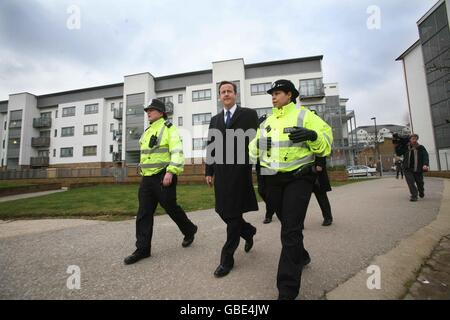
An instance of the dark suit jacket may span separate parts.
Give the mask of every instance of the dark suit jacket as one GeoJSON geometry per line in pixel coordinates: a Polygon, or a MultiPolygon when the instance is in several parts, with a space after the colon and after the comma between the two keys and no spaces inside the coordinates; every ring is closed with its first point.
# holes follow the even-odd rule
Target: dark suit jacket
{"type": "MultiPolygon", "coordinates": [[[[254,136],[247,137],[244,144],[238,144],[237,139],[227,140],[224,116],[224,112],[222,111],[210,120],[207,154],[206,176],[214,176],[215,198],[215,210],[223,219],[227,219],[237,217],[243,213],[258,210],[258,207],[252,181],[252,166],[250,163],[248,153],[248,144],[254,136]],[[213,131],[219,133],[222,139],[223,143],[221,150],[223,155],[223,161],[214,157],[219,156],[217,140],[213,135],[213,131]],[[238,158],[244,158],[243,164],[237,164],[238,158]],[[234,156],[230,154],[234,149],[234,156]],[[230,161],[226,161],[228,157],[230,161]]],[[[232,118],[229,127],[229,133],[233,133],[236,129],[241,129],[245,132],[251,128],[255,134],[258,126],[258,118],[255,110],[238,106],[232,118]]]]}

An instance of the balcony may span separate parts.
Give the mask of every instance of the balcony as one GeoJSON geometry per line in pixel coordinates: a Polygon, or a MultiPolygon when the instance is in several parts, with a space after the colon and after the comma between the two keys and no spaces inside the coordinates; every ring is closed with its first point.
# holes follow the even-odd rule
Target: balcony
{"type": "Polygon", "coordinates": [[[123,161],[121,159],[121,154],[122,156],[121,152],[113,152],[113,162],[119,162],[123,161]]]}
{"type": "Polygon", "coordinates": [[[33,167],[48,167],[49,165],[49,157],[31,157],[30,160],[30,165],[33,167]]]}
{"type": "Polygon", "coordinates": [[[46,118],[40,117],[42,118],[34,118],[33,121],[33,127],[36,128],[51,128],[51,122],[52,124],[51,118],[46,118]]]}
{"type": "Polygon", "coordinates": [[[32,147],[36,148],[41,147],[49,147],[50,145],[50,137],[40,137],[36,138],[32,138],[32,142],[31,143],[32,147]]]}
{"type": "Polygon", "coordinates": [[[122,142],[122,132],[118,130],[114,130],[113,133],[113,141],[122,142]]]}
{"type": "Polygon", "coordinates": [[[169,101],[170,102],[165,103],[165,106],[166,114],[173,114],[174,110],[174,105],[173,103],[169,101]]]}
{"type": "Polygon", "coordinates": [[[117,109],[114,109],[114,116],[113,114],[114,119],[118,120],[122,120],[123,116],[123,109],[121,108],[117,109]]]}
{"type": "Polygon", "coordinates": [[[325,95],[324,84],[316,86],[300,87],[300,98],[301,100],[314,99],[321,99],[325,97],[325,95]]]}

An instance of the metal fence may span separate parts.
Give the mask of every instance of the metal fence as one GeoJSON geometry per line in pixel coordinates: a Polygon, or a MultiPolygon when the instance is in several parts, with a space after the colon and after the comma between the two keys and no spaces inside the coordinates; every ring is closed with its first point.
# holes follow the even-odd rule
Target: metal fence
{"type": "Polygon", "coordinates": [[[69,168],[43,169],[13,170],[0,171],[0,180],[29,179],[39,179],[62,178],[84,178],[107,177],[113,177],[116,182],[124,181],[127,176],[128,170],[125,166],[125,168],[75,168],[77,169],[69,168]]]}

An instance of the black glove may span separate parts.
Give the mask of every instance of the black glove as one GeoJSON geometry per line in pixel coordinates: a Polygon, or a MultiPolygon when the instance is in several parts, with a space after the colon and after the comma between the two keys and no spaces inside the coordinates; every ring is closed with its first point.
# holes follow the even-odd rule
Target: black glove
{"type": "Polygon", "coordinates": [[[259,149],[266,150],[270,150],[272,146],[271,136],[266,138],[261,138],[257,140],[257,146],[259,149]]]}
{"type": "Polygon", "coordinates": [[[295,143],[297,143],[305,141],[316,141],[317,139],[317,134],[315,131],[304,128],[298,128],[294,130],[289,134],[289,139],[295,143]]]}

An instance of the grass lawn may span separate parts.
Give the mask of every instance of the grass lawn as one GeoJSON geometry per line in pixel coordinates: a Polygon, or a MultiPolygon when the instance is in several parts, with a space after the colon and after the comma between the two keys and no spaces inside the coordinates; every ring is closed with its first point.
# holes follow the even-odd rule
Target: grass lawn
{"type": "Polygon", "coordinates": [[[26,183],[17,182],[5,181],[0,181],[0,189],[14,188],[15,187],[30,186],[34,184],[26,183]]]}
{"type": "MultiPolygon", "coordinates": [[[[101,186],[89,187],[75,189],[64,192],[38,197],[5,202],[0,204],[0,219],[18,219],[55,218],[76,218],[110,220],[109,221],[128,219],[136,215],[138,204],[137,195],[138,185],[105,185],[101,186]]],[[[178,202],[183,208],[187,212],[205,209],[209,209],[214,207],[214,194],[213,189],[203,185],[181,185],[177,187],[177,194],[178,202]]],[[[362,179],[360,180],[351,180],[341,183],[334,183],[331,185],[336,186],[366,180],[362,179]]],[[[159,205],[155,214],[162,214],[165,212],[159,205]]],[[[258,196],[258,201],[262,201],[258,196]]]]}

